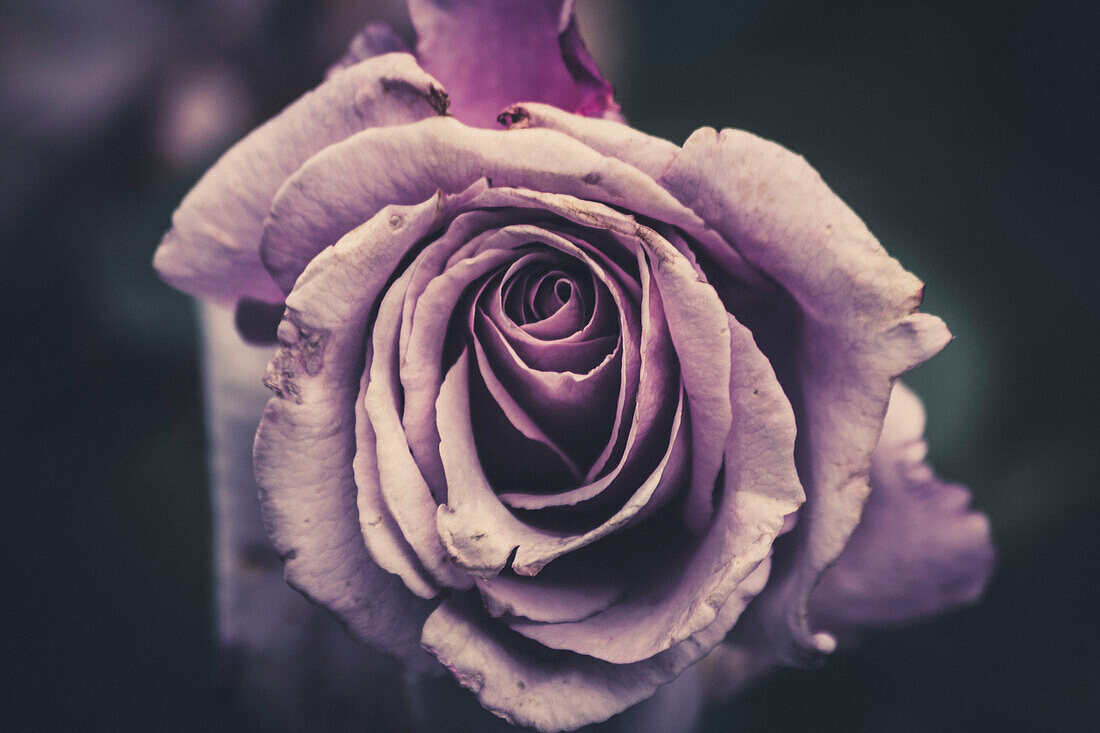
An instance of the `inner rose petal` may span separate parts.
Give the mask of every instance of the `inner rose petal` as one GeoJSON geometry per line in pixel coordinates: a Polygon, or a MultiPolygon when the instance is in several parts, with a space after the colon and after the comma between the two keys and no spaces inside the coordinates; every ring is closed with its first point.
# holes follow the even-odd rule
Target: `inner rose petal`
{"type": "MultiPolygon", "coordinates": [[[[420,281],[422,289],[405,321],[408,326],[401,373],[404,397],[403,423],[414,455],[426,468],[425,473],[435,476],[431,466],[437,463],[438,433],[435,426],[434,403],[441,382],[440,369],[443,362],[445,342],[462,327],[455,324],[467,319],[457,311],[459,303],[474,283],[515,258],[517,253],[541,246],[559,260],[563,257],[558,248],[545,247],[546,242],[573,246],[539,227],[520,225],[482,232],[455,249],[453,240],[445,247],[446,237],[428,246],[412,267],[412,281],[420,281]],[[444,258],[448,266],[439,274],[423,283],[444,258]]],[[[616,393],[614,382],[617,377],[612,368],[594,371],[590,378],[602,377],[598,388],[589,388],[589,397],[600,392],[616,393]]],[[[532,403],[519,400],[522,410],[531,415],[544,431],[546,426],[532,403]]],[[[529,420],[518,418],[525,427],[521,431],[530,438],[537,439],[529,420]]],[[[548,373],[547,378],[561,383],[570,379],[559,375],[569,373],[548,373]]],[[[614,349],[605,353],[601,362],[613,364],[614,349]]],[[[513,385],[507,384],[507,392],[514,396],[518,394],[513,385]]],[[[505,406],[506,414],[517,415],[512,406],[505,406]]],[[[596,400],[588,399],[586,407],[598,406],[596,400]]],[[[412,297],[407,290],[405,300],[407,307],[412,297]]],[[[434,485],[443,486],[440,475],[434,485]]],[[[610,344],[606,340],[598,346],[605,348],[610,344]]],[[[556,447],[547,443],[553,452],[559,453],[556,447]]],[[[535,257],[528,253],[520,258],[535,257]]]]}
{"type": "Polygon", "coordinates": [[[440,506],[435,519],[440,537],[456,565],[484,578],[494,577],[510,564],[516,574],[534,576],[552,560],[589,544],[633,522],[652,501],[659,503],[680,485],[686,433],[682,428],[683,398],[677,405],[673,432],[664,455],[656,468],[637,488],[630,500],[613,516],[596,528],[581,534],[538,528],[520,520],[500,502],[477,460],[471,415],[469,361],[465,350],[448,373],[440,392],[437,409],[441,439],[440,453],[448,478],[447,505],[440,506]]]}
{"type": "MultiPolygon", "coordinates": [[[[638,379],[631,403],[628,429],[621,432],[621,423],[616,424],[625,439],[616,462],[596,479],[596,470],[603,468],[598,462],[589,473],[589,483],[571,490],[551,496],[541,496],[523,493],[506,493],[500,498],[512,507],[532,510],[571,506],[589,502],[605,493],[625,499],[652,468],[655,456],[659,456],[670,435],[667,427],[672,421],[671,401],[668,396],[679,388],[678,369],[672,356],[673,351],[659,291],[651,286],[651,280],[642,251],[635,242],[641,292],[640,335],[638,351],[638,379]]],[[[540,521],[545,521],[550,517],[543,516],[540,521]]]]}
{"type": "Polygon", "coordinates": [[[504,304],[516,288],[512,282],[502,286],[500,297],[488,301],[484,309],[490,320],[501,332],[510,345],[524,362],[533,368],[546,371],[572,370],[578,372],[585,372],[596,366],[615,345],[620,337],[619,316],[615,301],[605,287],[591,272],[587,271],[591,295],[585,297],[591,304],[588,321],[574,332],[559,336],[557,317],[560,313],[544,321],[519,326],[505,314],[504,304]]]}

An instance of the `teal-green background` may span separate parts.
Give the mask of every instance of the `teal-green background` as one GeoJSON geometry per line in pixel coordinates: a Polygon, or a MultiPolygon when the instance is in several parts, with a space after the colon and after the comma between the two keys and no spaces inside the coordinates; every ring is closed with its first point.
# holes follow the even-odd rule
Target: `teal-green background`
{"type": "MultiPolygon", "coordinates": [[[[680,142],[698,125],[745,128],[802,153],[863,218],[893,255],[928,283],[925,310],[943,316],[957,337],[944,353],[908,378],[928,405],[930,454],[941,475],[966,483],[992,523],[1000,564],[985,598],[975,607],[909,628],[869,635],[858,649],[836,655],[822,670],[781,672],[727,706],[708,711],[702,730],[973,731],[1093,729],[1100,670],[1094,644],[1098,558],[1097,415],[1096,118],[1087,97],[1095,88],[1097,14],[1091,3],[965,0],[816,2],[789,0],[722,2],[627,2],[628,18],[613,34],[626,49],[615,81],[624,111],[636,127],[680,142]]],[[[202,170],[168,166],[156,151],[157,105],[175,58],[217,55],[240,70],[254,95],[253,122],[273,112],[320,78],[327,60],[339,51],[312,3],[274,2],[244,38],[211,37],[201,18],[213,3],[118,1],[86,14],[57,2],[11,2],[0,11],[5,172],[0,189],[0,297],[5,313],[2,462],[6,631],[3,675],[8,714],[36,729],[242,730],[212,685],[210,536],[194,325],[190,301],[154,280],[148,262],[176,203],[202,170]],[[122,95],[59,126],[38,108],[10,104],[11,91],[49,59],[79,87],[86,69],[70,59],[73,42],[111,49],[145,33],[154,67],[122,95]],[[31,61],[19,56],[21,39],[39,50],[31,61]]],[[[368,19],[370,10],[343,3],[346,16],[368,19]]]]}

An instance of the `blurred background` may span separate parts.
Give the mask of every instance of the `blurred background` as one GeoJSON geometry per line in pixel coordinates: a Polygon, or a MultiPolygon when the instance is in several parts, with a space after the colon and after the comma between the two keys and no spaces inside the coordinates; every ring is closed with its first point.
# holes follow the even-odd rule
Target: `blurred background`
{"type": "MultiPolygon", "coordinates": [[[[699,125],[745,128],[802,153],[900,261],[927,282],[925,310],[944,317],[957,339],[907,380],[927,402],[931,456],[941,475],[968,484],[992,523],[1000,566],[982,603],[934,621],[872,635],[819,670],[780,672],[730,704],[708,710],[701,730],[973,731],[1094,729],[1100,664],[1093,644],[1098,582],[1098,298],[1095,116],[1085,100],[1095,86],[1097,13],[1094,4],[1067,0],[853,0],[841,4],[796,0],[578,0],[584,32],[634,126],[680,143],[699,125]]],[[[2,418],[5,614],[0,708],[17,729],[246,730],[213,686],[210,527],[193,303],[155,280],[149,262],[177,201],[228,144],[313,85],[363,22],[383,19],[408,32],[403,2],[255,0],[6,0],[0,8],[0,298],[7,317],[2,418]]]]}

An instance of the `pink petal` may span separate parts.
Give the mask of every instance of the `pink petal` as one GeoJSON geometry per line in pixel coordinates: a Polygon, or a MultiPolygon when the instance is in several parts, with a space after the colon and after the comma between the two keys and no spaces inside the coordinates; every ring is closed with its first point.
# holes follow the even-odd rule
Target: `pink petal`
{"type": "Polygon", "coordinates": [[[571,111],[592,115],[615,114],[619,107],[612,101],[610,85],[601,78],[576,29],[571,0],[529,0],[521,4],[505,0],[410,0],[409,11],[418,36],[417,55],[422,66],[451,89],[453,114],[465,123],[481,127],[494,127],[498,116],[511,103],[528,100],[545,102],[571,111]]]}

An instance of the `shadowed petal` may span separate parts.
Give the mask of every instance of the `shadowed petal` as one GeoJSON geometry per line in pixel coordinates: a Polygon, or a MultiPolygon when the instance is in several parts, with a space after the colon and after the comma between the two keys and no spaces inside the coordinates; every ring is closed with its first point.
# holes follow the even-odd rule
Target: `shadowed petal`
{"type": "Polygon", "coordinates": [[[660,183],[705,220],[751,264],[777,281],[798,303],[804,317],[800,343],[798,375],[804,397],[799,416],[799,462],[808,497],[808,514],[793,533],[794,557],[780,579],[770,585],[737,629],[780,661],[803,664],[834,648],[833,640],[810,633],[805,616],[805,602],[824,569],[837,558],[857,524],[868,492],[869,457],[878,438],[892,384],[898,375],[929,358],[945,345],[950,336],[940,319],[916,312],[921,296],[922,284],[889,257],[855,214],[823,183],[817,173],[800,157],[771,142],[741,131],[725,130],[720,135],[708,127],[693,134],[660,183]]]}
{"type": "Polygon", "coordinates": [[[591,617],[572,623],[542,624],[520,621],[509,623],[515,630],[552,648],[566,649],[620,664],[644,660],[675,645],[713,623],[719,610],[731,595],[770,553],[773,540],[784,527],[784,518],[798,508],[804,497],[793,463],[794,419],[791,409],[765,357],[759,352],[748,330],[729,317],[729,330],[734,366],[725,384],[733,406],[734,423],[725,440],[725,487],[714,518],[701,542],[675,571],[667,571],[636,594],[591,617]]]}
{"type": "Polygon", "coordinates": [[[439,507],[437,521],[440,537],[457,565],[483,578],[496,577],[510,562],[513,570],[520,575],[535,576],[550,562],[640,520],[651,503],[660,501],[679,480],[685,439],[680,427],[683,401],[679,402],[664,456],[621,509],[598,527],[580,535],[542,529],[523,523],[506,508],[487,480],[477,460],[470,416],[468,381],[468,355],[464,352],[448,374],[441,389],[437,409],[441,437],[440,450],[448,480],[447,504],[439,507]]]}
{"type": "Polygon", "coordinates": [[[986,516],[969,508],[970,494],[964,487],[939,481],[924,460],[928,448],[922,438],[925,414],[918,398],[900,383],[895,386],[882,435],[871,459],[871,493],[860,524],[835,565],[826,572],[810,599],[811,623],[829,632],[903,622],[926,617],[975,600],[983,589],[993,568],[994,555],[986,516]]]}
{"type": "Polygon", "coordinates": [[[570,730],[606,719],[647,698],[709,652],[723,639],[752,596],[758,593],[768,577],[769,563],[765,559],[728,599],[713,623],[683,642],[647,660],[623,666],[568,652],[549,650],[514,633],[460,597],[447,600],[434,611],[425,624],[421,644],[443,664],[461,684],[475,693],[483,706],[515,725],[530,726],[544,732],[570,730]]]}

